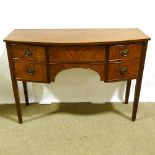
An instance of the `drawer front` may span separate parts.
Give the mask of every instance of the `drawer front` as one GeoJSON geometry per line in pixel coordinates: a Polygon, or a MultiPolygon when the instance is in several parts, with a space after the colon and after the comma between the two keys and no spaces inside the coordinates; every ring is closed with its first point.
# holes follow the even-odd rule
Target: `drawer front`
{"type": "Polygon", "coordinates": [[[103,63],[96,63],[88,64],[84,64],[80,63],[82,64],[58,64],[60,65],[55,64],[51,64],[50,67],[50,79],[51,81],[55,81],[55,78],[58,73],[63,70],[75,68],[79,68],[90,69],[95,71],[99,74],[101,81],[103,81],[105,76],[104,77],[105,73],[104,75],[105,71],[105,64],[103,63]]]}
{"type": "Polygon", "coordinates": [[[120,62],[113,62],[109,63],[108,68],[108,81],[117,81],[125,79],[133,79],[137,78],[139,70],[139,66],[140,62],[139,60],[134,60],[136,61],[120,62]]]}
{"type": "Polygon", "coordinates": [[[121,45],[111,46],[110,49],[109,58],[110,60],[121,59],[126,59],[139,58],[141,57],[142,49],[142,45],[138,44],[131,44],[129,45],[121,45]]]}
{"type": "Polygon", "coordinates": [[[87,61],[104,61],[105,59],[105,48],[103,47],[50,47],[49,49],[50,63],[65,62],[70,62],[87,61]]]}
{"type": "Polygon", "coordinates": [[[14,62],[15,74],[17,79],[25,81],[35,81],[46,82],[47,80],[47,75],[46,64],[38,63],[32,63],[18,62],[14,62]]]}
{"type": "Polygon", "coordinates": [[[13,45],[12,47],[12,51],[13,59],[18,60],[18,59],[21,60],[19,59],[24,60],[36,60],[45,61],[45,48],[43,47],[32,46],[24,45],[13,45]]]}

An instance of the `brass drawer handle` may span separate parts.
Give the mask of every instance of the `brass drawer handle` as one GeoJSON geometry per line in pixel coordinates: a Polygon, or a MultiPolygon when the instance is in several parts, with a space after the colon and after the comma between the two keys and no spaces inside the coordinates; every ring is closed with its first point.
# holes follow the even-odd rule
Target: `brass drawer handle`
{"type": "Polygon", "coordinates": [[[128,53],[128,49],[123,50],[121,52],[121,56],[126,57],[127,57],[129,52],[128,53]]]}
{"type": "Polygon", "coordinates": [[[25,71],[30,75],[31,75],[35,73],[35,70],[31,68],[29,68],[25,71]]]}
{"type": "Polygon", "coordinates": [[[28,50],[26,51],[25,52],[25,56],[30,57],[34,56],[33,55],[33,52],[28,50]]]}
{"type": "Polygon", "coordinates": [[[121,67],[123,68],[120,68],[120,73],[125,73],[129,70],[125,67],[121,67]]]}

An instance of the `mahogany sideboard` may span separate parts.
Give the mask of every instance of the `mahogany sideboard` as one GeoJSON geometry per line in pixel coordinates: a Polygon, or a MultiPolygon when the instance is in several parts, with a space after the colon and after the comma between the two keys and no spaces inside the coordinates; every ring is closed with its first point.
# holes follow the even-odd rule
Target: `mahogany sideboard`
{"type": "Polygon", "coordinates": [[[26,103],[27,107],[29,104],[28,97],[27,82],[36,82],[47,83],[54,82],[56,76],[60,71],[71,68],[82,68],[91,69],[95,71],[99,74],[101,81],[108,82],[122,81],[126,80],[127,82],[126,87],[125,102],[127,105],[129,96],[131,83],[131,79],[136,79],[135,92],[133,104],[132,121],[135,121],[136,117],[140,93],[143,72],[148,41],[150,38],[138,29],[134,28],[129,29],[123,28],[125,29],[16,29],[9,35],[4,39],[7,49],[9,64],[16,107],[18,118],[19,123],[22,123],[22,115],[20,105],[20,100],[18,86],[18,81],[22,81],[23,85],[26,103]]]}

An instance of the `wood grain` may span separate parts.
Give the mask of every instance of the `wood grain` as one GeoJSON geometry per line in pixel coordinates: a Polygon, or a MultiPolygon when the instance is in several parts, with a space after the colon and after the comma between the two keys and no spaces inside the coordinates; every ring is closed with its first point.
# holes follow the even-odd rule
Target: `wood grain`
{"type": "Polygon", "coordinates": [[[34,82],[38,81],[42,81],[46,82],[47,80],[47,71],[46,64],[38,63],[22,62],[17,61],[19,62],[14,62],[14,66],[15,70],[14,70],[16,77],[16,79],[26,81],[34,81],[34,82]],[[32,73],[28,73],[27,70],[29,70],[30,69],[34,72],[32,73]]]}
{"type": "Polygon", "coordinates": [[[123,59],[121,60],[130,59],[137,58],[137,59],[141,58],[142,49],[142,45],[140,44],[127,44],[125,45],[120,45],[110,46],[110,51],[109,58],[110,60],[123,59]],[[126,49],[128,54],[127,55],[123,55],[123,53],[126,49]]]}
{"type": "Polygon", "coordinates": [[[32,60],[45,61],[45,47],[36,46],[24,45],[12,45],[12,55],[14,60],[32,60]],[[30,53],[28,56],[27,52],[30,53]]]}
{"type": "Polygon", "coordinates": [[[4,39],[5,42],[12,42],[25,43],[54,44],[89,44],[106,43],[106,44],[110,43],[119,42],[127,42],[132,41],[132,42],[149,40],[150,38],[141,31],[139,29],[133,28],[122,28],[120,29],[15,29],[9,36],[4,39]]]}
{"type": "Polygon", "coordinates": [[[11,52],[11,46],[7,43],[6,42],[7,52],[9,63],[10,73],[11,77],[12,85],[14,96],[16,108],[18,118],[18,122],[21,124],[23,122],[22,117],[22,113],[20,105],[20,98],[19,94],[18,83],[16,79],[16,76],[14,72],[14,65],[12,60],[11,62],[12,57],[11,52]]]}
{"type": "Polygon", "coordinates": [[[89,61],[100,61],[104,62],[105,60],[105,47],[100,47],[90,46],[92,47],[83,46],[71,47],[57,46],[55,47],[50,47],[49,50],[49,59],[50,63],[55,63],[55,62],[59,63],[66,62],[72,63],[72,62],[89,61]]]}
{"type": "Polygon", "coordinates": [[[139,100],[141,88],[142,79],[143,77],[143,73],[145,62],[147,48],[148,42],[145,42],[143,46],[142,53],[142,58],[140,62],[138,76],[136,80],[135,90],[134,97],[133,105],[132,116],[132,121],[135,121],[136,119],[138,107],[139,100]]]}
{"type": "Polygon", "coordinates": [[[134,60],[136,61],[132,61],[118,62],[113,62],[109,63],[108,68],[108,81],[118,81],[125,80],[134,79],[138,77],[139,67],[139,62],[140,64],[139,60],[134,60]],[[126,73],[122,73],[121,74],[120,69],[124,67],[127,68],[127,72],[126,73]]]}

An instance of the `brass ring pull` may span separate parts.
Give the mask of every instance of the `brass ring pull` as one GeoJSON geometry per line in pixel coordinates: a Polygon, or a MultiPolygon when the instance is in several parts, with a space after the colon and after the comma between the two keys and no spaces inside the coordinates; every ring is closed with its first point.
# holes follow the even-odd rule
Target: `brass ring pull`
{"type": "Polygon", "coordinates": [[[29,57],[33,56],[33,52],[28,50],[26,51],[25,52],[25,56],[29,57]]]}
{"type": "Polygon", "coordinates": [[[123,50],[121,52],[121,56],[126,57],[127,57],[129,52],[128,53],[128,49],[123,50]]]}
{"type": "Polygon", "coordinates": [[[31,68],[29,68],[25,71],[30,75],[31,75],[35,73],[35,70],[31,68]]]}
{"type": "Polygon", "coordinates": [[[121,67],[123,68],[120,68],[120,73],[125,73],[129,70],[125,67],[121,67]]]}

